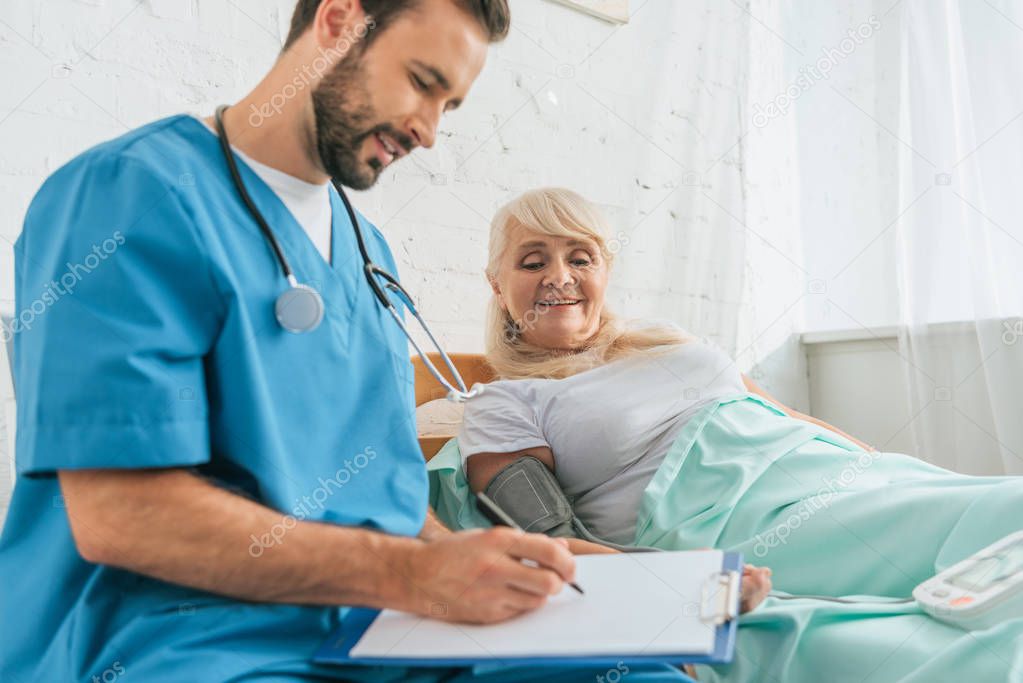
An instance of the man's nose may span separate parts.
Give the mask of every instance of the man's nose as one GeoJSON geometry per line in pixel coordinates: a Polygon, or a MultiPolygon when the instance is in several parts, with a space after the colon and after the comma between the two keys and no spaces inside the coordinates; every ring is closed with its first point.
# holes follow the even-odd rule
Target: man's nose
{"type": "Polygon", "coordinates": [[[441,112],[438,108],[427,105],[419,115],[412,120],[410,132],[416,144],[425,148],[432,148],[436,139],[436,133],[439,123],[441,112]]]}

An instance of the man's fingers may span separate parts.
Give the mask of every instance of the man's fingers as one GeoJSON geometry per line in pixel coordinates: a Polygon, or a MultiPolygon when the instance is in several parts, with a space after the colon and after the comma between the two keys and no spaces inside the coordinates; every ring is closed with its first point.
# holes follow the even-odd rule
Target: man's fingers
{"type": "Polygon", "coordinates": [[[574,581],[575,571],[575,561],[573,556],[565,546],[543,535],[526,533],[521,535],[512,542],[507,549],[509,555],[520,560],[528,560],[536,563],[542,567],[553,571],[566,581],[574,581]]]}
{"type": "Polygon", "coordinates": [[[510,559],[507,563],[501,565],[501,571],[506,577],[505,583],[521,592],[533,595],[542,596],[557,594],[561,589],[564,582],[558,574],[546,568],[528,566],[515,559],[510,559]]]}
{"type": "Polygon", "coordinates": [[[523,613],[535,610],[541,607],[547,602],[548,595],[538,595],[518,590],[513,588],[509,588],[504,604],[510,609],[517,613],[523,613]]]}
{"type": "Polygon", "coordinates": [[[510,604],[505,604],[502,609],[502,613],[496,621],[506,621],[527,614],[536,608],[520,608],[510,604]]]}

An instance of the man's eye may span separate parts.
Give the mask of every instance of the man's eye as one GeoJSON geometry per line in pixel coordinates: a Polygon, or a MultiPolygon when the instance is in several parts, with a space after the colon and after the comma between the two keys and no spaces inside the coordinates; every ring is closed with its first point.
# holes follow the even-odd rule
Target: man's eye
{"type": "Polygon", "coordinates": [[[414,85],[418,90],[425,91],[429,89],[428,85],[425,81],[415,74],[410,74],[411,78],[414,85]]]}

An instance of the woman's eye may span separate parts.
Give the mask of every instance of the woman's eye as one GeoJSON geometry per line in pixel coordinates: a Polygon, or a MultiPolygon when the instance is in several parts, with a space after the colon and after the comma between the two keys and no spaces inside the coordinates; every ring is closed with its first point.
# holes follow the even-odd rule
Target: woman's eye
{"type": "Polygon", "coordinates": [[[529,271],[535,271],[540,269],[544,266],[542,262],[532,262],[530,263],[526,263],[522,264],[522,268],[529,271]]]}
{"type": "Polygon", "coordinates": [[[571,264],[577,267],[589,267],[592,263],[590,259],[582,258],[577,258],[572,260],[571,259],[571,264]]]}

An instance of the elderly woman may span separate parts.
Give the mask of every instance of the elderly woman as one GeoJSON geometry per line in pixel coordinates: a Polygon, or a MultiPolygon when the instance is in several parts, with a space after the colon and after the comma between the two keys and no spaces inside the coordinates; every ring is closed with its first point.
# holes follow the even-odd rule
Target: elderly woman
{"type": "MultiPolygon", "coordinates": [[[[975,680],[1004,680],[1008,667],[1021,662],[1023,618],[970,636],[925,616],[907,599],[916,583],[1023,526],[1023,483],[1014,477],[971,477],[949,472],[905,455],[878,452],[835,428],[781,405],[741,374],[729,356],[666,323],[625,323],[610,312],[604,302],[613,259],[605,220],[591,204],[567,189],[540,189],[526,193],[500,209],[492,223],[487,274],[493,294],[487,337],[487,358],[499,378],[468,402],[457,443],[471,490],[480,492],[503,470],[522,458],[533,457],[549,468],[587,529],[606,541],[671,549],[714,547],[741,551],[771,567],[776,588],[797,594],[886,596],[845,603],[769,598],[765,607],[745,617],[736,663],[706,675],[728,674],[735,680],[867,677],[865,654],[883,659],[902,644],[897,666],[933,666],[942,680],[957,666],[975,680]],[[823,653],[801,651],[801,657],[777,657],[814,637],[835,658],[845,646],[863,665],[834,676],[835,659],[823,670],[823,653]],[[997,671],[996,678],[976,677],[982,671],[997,671]],[[943,658],[938,647],[957,654],[943,658]],[[836,633],[837,622],[851,629],[836,633]],[[918,628],[913,645],[906,638],[918,628]]],[[[882,674],[874,680],[903,680],[882,674]]]]}
{"type": "Polygon", "coordinates": [[[472,456],[467,467],[474,490],[479,490],[505,465],[526,454],[538,458],[556,473],[576,512],[597,535],[619,544],[634,540],[637,514],[643,492],[674,442],[700,408],[719,398],[752,392],[772,402],[790,416],[822,426],[870,451],[868,447],[825,423],[782,406],[740,372],[728,356],[668,324],[625,325],[606,309],[605,296],[613,257],[604,238],[607,228],[601,215],[581,197],[566,190],[548,189],[529,192],[500,210],[493,222],[487,273],[493,293],[487,332],[487,360],[503,380],[490,384],[481,398],[469,403],[459,441],[464,457],[472,456]]]}

